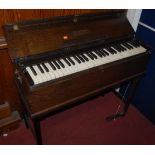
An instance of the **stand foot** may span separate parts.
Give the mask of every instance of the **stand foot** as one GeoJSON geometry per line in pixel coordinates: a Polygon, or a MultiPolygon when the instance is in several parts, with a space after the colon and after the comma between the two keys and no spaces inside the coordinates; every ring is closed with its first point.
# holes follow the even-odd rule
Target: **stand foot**
{"type": "Polygon", "coordinates": [[[26,128],[29,128],[28,120],[27,119],[27,115],[26,117],[24,113],[23,117],[25,124],[26,128]]]}
{"type": "Polygon", "coordinates": [[[106,120],[108,122],[114,121],[115,120],[121,117],[126,116],[124,114],[120,113],[106,117],[105,121],[106,120]]]}
{"type": "Polygon", "coordinates": [[[36,120],[33,121],[34,127],[34,129],[36,141],[37,145],[42,145],[42,138],[40,125],[40,121],[36,120]]]}
{"type": "Polygon", "coordinates": [[[130,85],[128,92],[127,98],[125,102],[124,100],[125,104],[122,111],[119,112],[118,110],[117,113],[113,115],[106,117],[106,121],[109,122],[117,119],[121,117],[124,117],[126,114],[131,103],[131,101],[135,93],[137,87],[140,80],[138,77],[137,79],[133,80],[130,85]]]}

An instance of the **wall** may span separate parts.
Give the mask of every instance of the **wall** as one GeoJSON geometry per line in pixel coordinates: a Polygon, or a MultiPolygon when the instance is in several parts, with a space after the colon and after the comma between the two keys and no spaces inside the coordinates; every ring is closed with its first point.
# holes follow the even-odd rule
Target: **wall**
{"type": "Polygon", "coordinates": [[[133,101],[135,106],[150,120],[155,124],[155,19],[155,10],[146,10],[148,9],[144,10],[143,9],[141,17],[137,30],[136,35],[138,39],[144,42],[152,48],[152,53],[147,68],[147,72],[146,74],[140,83],[140,84],[136,92],[136,93],[135,97],[133,101]]]}

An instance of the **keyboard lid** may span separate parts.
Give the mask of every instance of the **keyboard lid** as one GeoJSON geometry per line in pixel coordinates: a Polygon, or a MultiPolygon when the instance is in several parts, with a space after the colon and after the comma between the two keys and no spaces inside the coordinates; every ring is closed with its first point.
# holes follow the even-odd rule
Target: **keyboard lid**
{"type": "Polygon", "coordinates": [[[63,16],[44,19],[25,21],[8,24],[4,26],[6,36],[6,40],[8,44],[9,52],[11,59],[23,58],[29,56],[34,56],[38,54],[41,54],[48,51],[55,51],[55,50],[67,48],[75,46],[78,44],[91,43],[91,41],[102,39],[117,38],[129,35],[134,34],[134,31],[128,21],[124,12],[125,11],[117,11],[119,12],[109,13],[85,14],[81,15],[63,16]]]}

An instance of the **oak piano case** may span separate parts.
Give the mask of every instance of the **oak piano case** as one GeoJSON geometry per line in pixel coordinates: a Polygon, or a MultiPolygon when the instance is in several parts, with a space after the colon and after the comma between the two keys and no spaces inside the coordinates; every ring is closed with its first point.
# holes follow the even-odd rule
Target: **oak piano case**
{"type": "Polygon", "coordinates": [[[5,30],[10,56],[16,69],[15,72],[16,81],[21,100],[21,102],[25,116],[26,125],[30,126],[30,119],[33,125],[32,129],[35,135],[38,144],[42,144],[42,137],[40,129],[40,121],[48,116],[89,99],[104,92],[114,89],[124,82],[131,81],[130,92],[123,111],[109,118],[110,119],[117,117],[124,116],[126,112],[140,77],[144,75],[149,57],[150,53],[150,49],[145,45],[136,39],[134,32],[126,17],[124,12],[119,11],[114,13],[104,13],[76,15],[51,18],[19,22],[5,25],[5,30]]]}

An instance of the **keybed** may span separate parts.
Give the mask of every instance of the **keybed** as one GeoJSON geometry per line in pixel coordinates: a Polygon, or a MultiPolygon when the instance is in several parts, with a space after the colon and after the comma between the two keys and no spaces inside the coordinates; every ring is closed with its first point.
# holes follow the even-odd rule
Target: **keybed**
{"type": "Polygon", "coordinates": [[[90,50],[77,53],[61,57],[55,58],[51,58],[50,60],[40,63],[32,65],[26,66],[26,70],[28,74],[32,80],[33,85],[36,85],[42,83],[60,78],[69,75],[82,71],[98,66],[102,65],[119,60],[139,54],[140,54],[147,51],[146,50],[142,45],[141,47],[140,43],[134,40],[128,40],[130,41],[125,41],[119,42],[104,46],[105,47],[90,50]]]}

